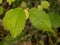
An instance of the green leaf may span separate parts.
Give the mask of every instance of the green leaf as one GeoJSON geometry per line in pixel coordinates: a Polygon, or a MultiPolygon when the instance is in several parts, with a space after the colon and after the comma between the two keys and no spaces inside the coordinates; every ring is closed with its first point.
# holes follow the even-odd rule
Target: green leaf
{"type": "Polygon", "coordinates": [[[12,9],[8,11],[3,19],[3,23],[5,28],[9,29],[12,36],[14,38],[20,34],[24,28],[26,20],[26,16],[24,10],[25,9],[19,8],[14,8],[16,9],[12,9]]]}
{"type": "Polygon", "coordinates": [[[60,27],[60,16],[57,14],[53,12],[50,12],[49,14],[50,20],[51,18],[52,26],[53,28],[57,28],[60,27]]]}
{"type": "Polygon", "coordinates": [[[2,14],[4,10],[2,6],[0,6],[0,14],[2,14]]]}
{"type": "Polygon", "coordinates": [[[0,0],[0,4],[1,4],[3,0],[0,0]]]}
{"type": "Polygon", "coordinates": [[[10,6],[12,3],[13,2],[16,0],[7,0],[7,1],[9,4],[10,6]]]}
{"type": "Polygon", "coordinates": [[[47,14],[43,11],[41,11],[35,8],[31,8],[33,9],[30,9],[30,20],[33,26],[34,26],[39,30],[41,30],[53,32],[52,28],[51,27],[51,23],[49,18],[47,14]]]}

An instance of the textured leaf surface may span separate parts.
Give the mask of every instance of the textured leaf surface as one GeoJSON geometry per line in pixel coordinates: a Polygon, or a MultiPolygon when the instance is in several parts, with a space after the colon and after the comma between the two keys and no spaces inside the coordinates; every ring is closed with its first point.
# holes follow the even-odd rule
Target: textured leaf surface
{"type": "Polygon", "coordinates": [[[35,26],[37,29],[47,31],[53,32],[53,31],[51,27],[51,23],[49,18],[47,14],[43,11],[41,11],[35,8],[31,8],[33,9],[30,9],[30,20],[33,26],[35,26]]]}
{"type": "Polygon", "coordinates": [[[52,23],[53,28],[57,28],[60,27],[60,16],[57,14],[53,12],[50,12],[49,15],[50,18],[52,23]]]}
{"type": "Polygon", "coordinates": [[[14,8],[16,9],[12,9],[7,12],[3,20],[4,27],[10,30],[11,35],[14,37],[15,37],[21,33],[24,28],[26,20],[26,16],[24,10],[25,9],[19,8],[14,8]]]}

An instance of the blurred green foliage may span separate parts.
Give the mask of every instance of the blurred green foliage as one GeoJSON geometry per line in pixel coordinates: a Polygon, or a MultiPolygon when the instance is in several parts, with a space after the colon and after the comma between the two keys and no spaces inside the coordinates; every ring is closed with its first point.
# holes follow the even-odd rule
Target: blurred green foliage
{"type": "MultiPolygon", "coordinates": [[[[51,37],[47,36],[48,33],[46,35],[46,32],[44,31],[44,29],[48,29],[50,31],[48,28],[48,26],[46,27],[47,23],[45,22],[46,20],[45,20],[45,15],[41,15],[42,16],[42,19],[40,21],[39,18],[41,17],[37,16],[38,13],[40,13],[39,11],[36,12],[36,14],[34,13],[34,14],[32,14],[32,16],[30,17],[32,21],[33,20],[33,25],[30,24],[30,22],[27,21],[25,21],[28,22],[28,24],[26,24],[24,30],[21,32],[21,34],[18,35],[16,38],[14,38],[11,35],[8,30],[8,35],[5,35],[6,32],[4,32],[4,31],[7,31],[7,29],[4,29],[4,27],[3,27],[3,29],[0,29],[1,35],[0,36],[4,36],[2,37],[3,38],[2,41],[0,42],[0,45],[13,45],[13,42],[14,44],[16,43],[16,41],[19,41],[17,42],[18,44],[15,45],[22,45],[20,44],[21,43],[21,39],[23,37],[24,40],[22,42],[30,40],[32,42],[33,45],[33,42],[36,43],[37,41],[38,45],[40,45],[41,42],[41,45],[47,44],[46,43],[44,43],[43,39],[44,39],[45,41],[48,40],[48,42],[51,41],[51,42],[50,42],[51,44],[50,45],[53,45],[54,44],[54,45],[57,45],[58,42],[57,39],[58,37],[55,37],[51,35],[51,32],[49,32],[50,36],[54,37],[50,40],[51,37]],[[45,26],[44,29],[41,29],[41,28],[43,28],[42,25],[40,29],[40,25],[39,25],[40,23],[37,26],[36,21],[38,23],[39,21],[42,23],[42,22],[44,22],[44,24],[42,24],[43,26],[45,26]],[[29,37],[29,35],[28,34],[32,34],[32,36],[29,37]],[[34,33],[35,30],[38,30],[38,31],[36,31],[36,33],[34,33]],[[35,17],[35,18],[34,18],[35,20],[33,20],[33,17],[35,17]],[[51,41],[52,39],[54,39],[54,41],[51,41]],[[33,15],[36,15],[36,16],[33,16],[33,15]],[[43,30],[43,31],[41,32],[41,30],[43,30]],[[33,34],[31,32],[33,32],[34,34],[33,34]],[[27,36],[27,38],[24,37],[27,36]],[[36,17],[38,18],[37,20],[36,17]],[[48,37],[48,39],[46,39],[48,37]],[[43,42],[44,44],[42,44],[43,42]],[[32,26],[35,25],[35,26],[32,26]],[[1,31],[1,30],[3,30],[1,31]],[[44,38],[42,39],[42,38],[44,38]],[[53,42],[55,42],[53,43],[53,42]],[[33,16],[33,17],[32,17],[33,16]],[[32,17],[32,18],[31,17],[32,17]],[[44,18],[43,17],[44,17],[44,18]],[[43,20],[44,19],[44,20],[43,20]],[[41,21],[42,20],[42,21],[41,21]],[[38,21],[38,22],[37,21],[38,21]],[[36,29],[37,28],[37,29],[36,29]],[[38,29],[39,28],[39,29],[38,29]],[[41,30],[40,30],[41,29],[41,30]],[[3,31],[3,32],[2,32],[3,31]],[[3,32],[4,32],[4,33],[3,32]],[[5,35],[5,36],[4,35],[5,35]],[[55,38],[55,39],[54,38],[55,38]],[[40,40],[41,39],[41,40],[40,40]],[[46,39],[46,40],[45,40],[46,39]],[[49,39],[49,40],[48,39],[49,39]],[[56,41],[55,41],[56,40],[56,41]],[[52,42],[52,43],[51,42],[52,42]]],[[[59,34],[58,29],[60,27],[60,0],[7,0],[5,1],[5,0],[0,0],[0,16],[1,18],[0,19],[2,18],[3,21],[3,18],[8,10],[17,8],[17,7],[20,7],[24,9],[28,10],[28,13],[30,11],[31,8],[37,8],[38,10],[43,11],[47,14],[47,16],[49,16],[49,18],[52,26],[51,27],[56,32],[56,34],[59,34]],[[6,5],[8,5],[6,6],[6,5]],[[5,8],[5,7],[7,7],[5,8]],[[44,2],[45,1],[45,2],[44,2]]],[[[34,9],[33,12],[35,12],[34,9]]],[[[14,14],[16,14],[15,12],[14,14]]],[[[29,19],[27,19],[28,21],[29,19]]],[[[17,11],[18,12],[19,10],[17,11]]],[[[6,23],[7,23],[7,20],[6,23]]],[[[20,19],[20,20],[22,20],[20,19]]],[[[2,25],[2,26],[4,26],[2,25]]],[[[0,27],[2,27],[0,26],[0,27]]],[[[1,39],[1,37],[0,38],[1,39]]],[[[32,12],[32,11],[31,11],[32,12]]],[[[9,12],[10,13],[10,12],[9,12]]],[[[14,16],[15,16],[15,15],[14,16]]],[[[9,16],[10,17],[10,16],[9,16]]],[[[12,19],[13,19],[13,18],[12,19]]],[[[47,19],[48,20],[48,19],[47,19]]],[[[48,22],[48,21],[47,22],[48,22]]],[[[22,24],[22,23],[21,24],[22,24]]],[[[18,28],[19,29],[19,28],[18,28]]],[[[18,32],[17,32],[18,33],[18,32]]],[[[59,39],[60,39],[60,38],[59,39]]],[[[35,45],[35,44],[34,44],[35,45]]],[[[47,45],[48,45],[48,44],[47,45]]]]}

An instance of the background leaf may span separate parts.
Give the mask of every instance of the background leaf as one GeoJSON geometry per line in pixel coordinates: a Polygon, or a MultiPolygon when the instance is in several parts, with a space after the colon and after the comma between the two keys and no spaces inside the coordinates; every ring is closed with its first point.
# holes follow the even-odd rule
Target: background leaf
{"type": "Polygon", "coordinates": [[[52,26],[53,28],[57,28],[60,27],[60,16],[57,14],[53,12],[50,12],[49,14],[50,20],[51,18],[52,26]]]}

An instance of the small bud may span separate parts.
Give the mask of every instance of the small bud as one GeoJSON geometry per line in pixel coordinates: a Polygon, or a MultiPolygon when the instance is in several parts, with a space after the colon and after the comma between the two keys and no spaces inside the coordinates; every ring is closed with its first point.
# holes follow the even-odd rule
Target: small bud
{"type": "Polygon", "coordinates": [[[22,8],[26,8],[27,6],[26,2],[22,2],[21,5],[22,8]]]}
{"type": "Polygon", "coordinates": [[[41,6],[46,9],[48,9],[50,5],[51,4],[47,1],[43,1],[42,3],[41,1],[41,6]]]}
{"type": "Polygon", "coordinates": [[[27,9],[24,9],[26,15],[26,19],[30,18],[29,17],[29,13],[27,9]]]}
{"type": "Polygon", "coordinates": [[[43,7],[40,5],[38,5],[38,9],[41,10],[43,10],[43,7]]]}

